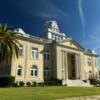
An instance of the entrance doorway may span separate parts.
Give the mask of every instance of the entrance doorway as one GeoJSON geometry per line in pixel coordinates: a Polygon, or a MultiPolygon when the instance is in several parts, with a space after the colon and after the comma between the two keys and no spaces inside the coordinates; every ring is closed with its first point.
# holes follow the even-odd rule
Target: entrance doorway
{"type": "Polygon", "coordinates": [[[70,54],[69,52],[68,57],[68,79],[70,79],[74,80],[76,77],[76,75],[75,64],[76,66],[75,61],[75,54],[70,54]]]}

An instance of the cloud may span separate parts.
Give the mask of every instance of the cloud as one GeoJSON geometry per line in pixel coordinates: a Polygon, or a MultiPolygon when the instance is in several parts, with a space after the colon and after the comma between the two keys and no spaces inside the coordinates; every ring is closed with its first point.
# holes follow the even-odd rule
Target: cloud
{"type": "Polygon", "coordinates": [[[83,0],[78,0],[78,8],[80,17],[83,30],[83,34],[81,35],[85,36],[85,19],[83,9],[83,0]]]}
{"type": "Polygon", "coordinates": [[[70,16],[66,13],[68,12],[65,12],[61,9],[49,1],[44,2],[46,3],[42,3],[42,1],[39,7],[42,9],[37,10],[35,14],[35,16],[37,16],[43,18],[57,18],[64,19],[62,18],[67,18],[70,16]]]}
{"type": "Polygon", "coordinates": [[[69,14],[61,9],[62,8],[56,7],[58,6],[48,0],[43,0],[45,1],[39,0],[28,0],[30,1],[24,0],[26,1],[23,0],[19,1],[20,3],[16,3],[19,2],[16,0],[12,1],[11,3],[18,7],[18,9],[19,9],[23,12],[28,14],[29,16],[34,17],[34,16],[39,17],[45,19],[50,18],[61,19],[61,20],[65,19],[65,18],[69,20],[68,17],[69,19],[69,14]]]}
{"type": "Polygon", "coordinates": [[[93,25],[89,28],[87,29],[89,30],[86,38],[85,37],[85,41],[84,39],[82,44],[87,47],[89,47],[94,50],[98,52],[99,54],[100,52],[100,25],[98,24],[94,24],[96,25],[93,25]]]}

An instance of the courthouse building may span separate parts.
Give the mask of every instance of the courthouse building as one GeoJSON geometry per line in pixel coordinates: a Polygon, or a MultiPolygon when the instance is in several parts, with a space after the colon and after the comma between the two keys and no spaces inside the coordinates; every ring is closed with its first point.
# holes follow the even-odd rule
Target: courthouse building
{"type": "Polygon", "coordinates": [[[80,81],[83,82],[83,80],[87,80],[91,77],[98,77],[99,72],[98,71],[98,56],[96,52],[92,50],[87,50],[82,47],[79,43],[71,38],[66,36],[66,34],[60,32],[58,25],[56,21],[47,21],[44,26],[44,29],[40,37],[32,36],[26,33],[21,29],[19,29],[21,28],[14,30],[23,34],[23,36],[19,36],[17,37],[21,44],[19,47],[20,51],[20,57],[17,59],[12,59],[12,63],[9,69],[10,72],[9,73],[13,76],[15,76],[16,81],[31,82],[35,82],[33,81],[39,82],[43,82],[52,78],[53,79],[59,79],[63,80],[63,84],[67,84],[71,80],[74,82],[80,81]]]}

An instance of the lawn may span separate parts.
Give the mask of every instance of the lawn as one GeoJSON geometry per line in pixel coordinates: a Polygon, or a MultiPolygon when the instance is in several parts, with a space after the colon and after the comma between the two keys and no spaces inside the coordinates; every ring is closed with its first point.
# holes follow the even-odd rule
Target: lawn
{"type": "Polygon", "coordinates": [[[72,87],[60,86],[58,87],[54,86],[52,87],[32,87],[16,88],[0,88],[0,100],[51,100],[64,98],[71,97],[81,96],[96,95],[100,95],[100,88],[98,87],[89,87],[91,88],[87,87],[89,88],[81,87],[72,87]]]}

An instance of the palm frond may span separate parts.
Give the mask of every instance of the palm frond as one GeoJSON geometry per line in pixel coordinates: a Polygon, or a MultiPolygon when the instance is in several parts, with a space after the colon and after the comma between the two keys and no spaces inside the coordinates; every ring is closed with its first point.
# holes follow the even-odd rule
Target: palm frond
{"type": "Polygon", "coordinates": [[[7,24],[1,24],[0,22],[0,54],[2,58],[1,62],[0,63],[4,62],[8,63],[10,58],[11,60],[13,56],[15,59],[15,57],[18,58],[19,56],[19,47],[17,47],[21,44],[20,43],[16,38],[17,35],[21,35],[20,36],[23,34],[16,32],[14,32],[12,27],[11,27],[7,24]]]}

